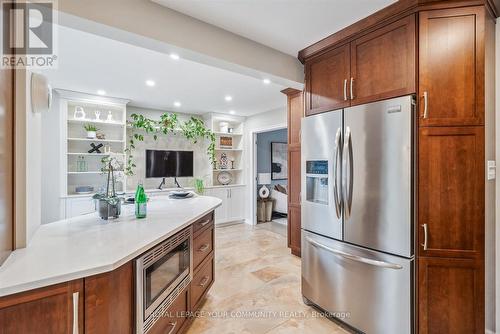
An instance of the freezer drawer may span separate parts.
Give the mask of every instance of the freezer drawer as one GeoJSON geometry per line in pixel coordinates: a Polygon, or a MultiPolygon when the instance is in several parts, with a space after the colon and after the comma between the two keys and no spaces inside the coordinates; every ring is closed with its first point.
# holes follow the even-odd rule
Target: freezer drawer
{"type": "Polygon", "coordinates": [[[413,333],[412,303],[413,299],[413,277],[414,263],[413,259],[408,259],[368,250],[308,232],[303,230],[302,237],[302,295],[321,308],[335,315],[340,314],[340,320],[365,333],[374,334],[391,334],[413,333]]]}

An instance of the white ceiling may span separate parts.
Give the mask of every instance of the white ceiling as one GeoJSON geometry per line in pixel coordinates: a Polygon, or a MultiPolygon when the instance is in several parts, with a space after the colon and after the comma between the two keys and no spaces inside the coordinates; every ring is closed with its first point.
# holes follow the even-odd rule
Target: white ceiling
{"type": "Polygon", "coordinates": [[[285,96],[279,91],[287,87],[272,83],[266,86],[261,79],[247,76],[226,70],[183,59],[173,60],[169,55],[61,26],[58,26],[58,69],[44,71],[53,87],[87,93],[96,94],[97,90],[104,90],[108,96],[130,99],[132,105],[136,106],[190,113],[222,112],[226,113],[233,109],[237,115],[246,116],[286,106],[285,96]],[[145,80],[155,80],[156,87],[147,87],[145,80]],[[224,98],[227,94],[233,97],[232,102],[226,102],[224,98]],[[179,109],[172,105],[176,101],[180,101],[182,105],[179,109]]]}
{"type": "Polygon", "coordinates": [[[363,18],[397,1],[395,0],[204,0],[151,0],[169,8],[245,37],[293,56],[297,56],[298,51],[363,18]]]}

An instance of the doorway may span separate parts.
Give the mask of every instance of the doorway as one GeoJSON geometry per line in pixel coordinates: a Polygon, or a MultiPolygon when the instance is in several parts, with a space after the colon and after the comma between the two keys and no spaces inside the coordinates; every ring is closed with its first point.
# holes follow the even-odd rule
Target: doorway
{"type": "Polygon", "coordinates": [[[287,194],[288,190],[287,151],[288,139],[286,126],[277,126],[253,132],[253,149],[252,178],[253,182],[252,186],[255,196],[252,197],[252,216],[254,225],[258,224],[286,236],[288,207],[287,194]]]}

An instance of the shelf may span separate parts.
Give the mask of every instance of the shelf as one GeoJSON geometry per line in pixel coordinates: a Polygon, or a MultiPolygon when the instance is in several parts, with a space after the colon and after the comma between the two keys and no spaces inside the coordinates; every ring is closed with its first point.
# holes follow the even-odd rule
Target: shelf
{"type": "Polygon", "coordinates": [[[102,139],[97,139],[79,138],[67,138],[68,141],[82,141],[97,142],[101,142],[118,143],[123,143],[126,141],[122,140],[102,139]]]}
{"type": "Polygon", "coordinates": [[[87,174],[87,175],[90,174],[103,174],[103,172],[101,171],[88,171],[86,172],[66,172],[70,175],[87,174]]]}
{"type": "Polygon", "coordinates": [[[115,121],[111,122],[101,120],[83,119],[82,120],[78,119],[68,119],[68,123],[80,124],[83,123],[101,124],[105,125],[124,126],[125,124],[126,123],[116,122],[115,121]]]}
{"type": "Polygon", "coordinates": [[[243,151],[242,149],[226,148],[215,148],[216,151],[232,151],[239,152],[243,151]]]}
{"type": "Polygon", "coordinates": [[[87,156],[92,156],[103,157],[113,155],[125,155],[125,153],[90,153],[86,152],[84,153],[67,153],[67,155],[71,155],[80,156],[80,155],[87,156]]]}
{"type": "Polygon", "coordinates": [[[221,172],[226,171],[230,172],[232,171],[236,172],[241,171],[243,170],[239,168],[234,168],[236,169],[214,169],[213,172],[221,172]]]}
{"type": "Polygon", "coordinates": [[[220,136],[227,136],[234,137],[241,136],[244,134],[238,133],[233,133],[217,132],[213,132],[215,135],[220,136]]]}

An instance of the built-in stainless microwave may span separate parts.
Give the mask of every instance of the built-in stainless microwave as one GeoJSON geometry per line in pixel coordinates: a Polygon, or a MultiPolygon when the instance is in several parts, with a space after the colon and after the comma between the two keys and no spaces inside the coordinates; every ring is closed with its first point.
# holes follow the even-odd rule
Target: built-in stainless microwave
{"type": "Polygon", "coordinates": [[[192,228],[189,227],[163,242],[159,245],[144,254],[135,261],[136,283],[136,304],[137,309],[136,313],[137,333],[147,333],[158,319],[163,316],[175,299],[184,289],[188,285],[192,278],[192,255],[191,251],[192,241],[192,228]]]}

